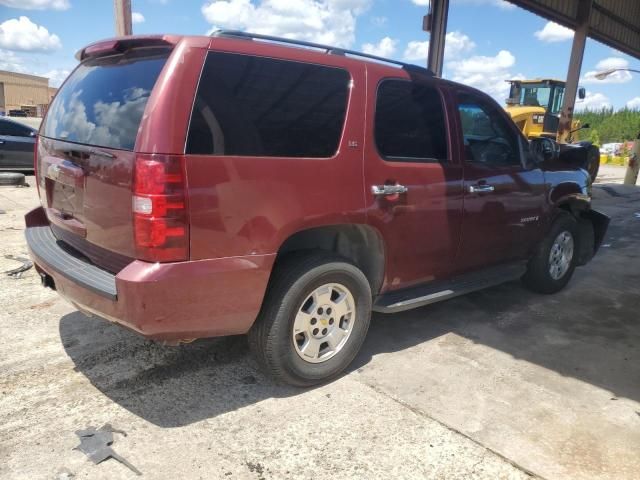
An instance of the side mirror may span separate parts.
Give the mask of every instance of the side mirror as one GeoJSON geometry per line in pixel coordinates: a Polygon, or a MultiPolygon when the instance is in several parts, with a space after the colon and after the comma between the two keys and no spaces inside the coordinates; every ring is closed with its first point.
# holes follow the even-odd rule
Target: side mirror
{"type": "Polygon", "coordinates": [[[582,127],[582,128],[587,129],[591,128],[590,127],[590,124],[589,123],[585,123],[582,127]]]}
{"type": "Polygon", "coordinates": [[[530,152],[537,163],[540,163],[555,160],[559,157],[560,148],[558,142],[546,137],[540,137],[530,140],[530,152]]]}
{"type": "Polygon", "coordinates": [[[582,100],[586,97],[586,90],[584,87],[580,87],[578,90],[578,97],[581,101],[582,100]]]}

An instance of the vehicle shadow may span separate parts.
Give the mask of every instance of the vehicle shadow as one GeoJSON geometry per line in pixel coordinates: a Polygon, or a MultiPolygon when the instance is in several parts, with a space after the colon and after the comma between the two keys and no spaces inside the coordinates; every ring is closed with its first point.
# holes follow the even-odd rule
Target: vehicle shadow
{"type": "MultiPolygon", "coordinates": [[[[640,231],[632,214],[625,211],[623,215],[630,220],[613,222],[606,243],[611,242],[590,265],[579,269],[567,289],[553,296],[538,295],[528,291],[518,282],[513,282],[445,302],[394,315],[374,315],[367,339],[360,353],[347,372],[356,375],[377,362],[376,356],[390,352],[400,352],[449,334],[508,353],[512,357],[536,364],[562,375],[575,378],[610,391],[614,395],[640,401],[640,323],[638,313],[640,276],[637,247],[640,241],[640,231]]],[[[286,397],[299,394],[305,390],[275,384],[261,373],[248,351],[246,338],[238,337],[202,340],[178,347],[162,346],[96,317],[89,318],[75,311],[60,320],[60,333],[63,345],[78,371],[82,372],[97,389],[126,409],[150,422],[163,427],[183,426],[271,398],[286,397]]]]}

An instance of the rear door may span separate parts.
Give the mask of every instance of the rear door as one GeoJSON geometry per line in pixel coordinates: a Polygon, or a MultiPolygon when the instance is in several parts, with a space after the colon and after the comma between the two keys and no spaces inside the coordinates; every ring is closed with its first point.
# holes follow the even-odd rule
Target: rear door
{"type": "Polygon", "coordinates": [[[30,128],[8,120],[0,119],[0,168],[13,168],[23,170],[29,170],[33,168],[34,147],[35,139],[35,132],[30,128]]]}
{"type": "Polygon", "coordinates": [[[140,48],[84,61],[69,77],[56,96],[49,110],[40,133],[38,154],[40,191],[45,208],[55,234],[87,255],[100,265],[112,270],[121,269],[134,254],[134,246],[131,199],[133,170],[135,163],[134,149],[140,124],[153,88],[170,54],[169,48],[140,48]]]}
{"type": "Polygon", "coordinates": [[[499,106],[487,98],[471,93],[459,92],[457,98],[457,108],[464,149],[464,211],[460,251],[457,263],[459,271],[468,271],[526,257],[539,233],[540,222],[543,218],[544,196],[544,176],[539,167],[525,168],[522,161],[524,141],[513,123],[499,106]]]}
{"type": "Polygon", "coordinates": [[[460,238],[462,207],[462,170],[457,161],[456,151],[450,140],[444,94],[433,81],[404,78],[386,78],[375,74],[379,67],[368,66],[370,100],[367,117],[372,119],[367,128],[365,154],[365,192],[368,222],[382,233],[386,247],[385,290],[402,288],[451,275],[460,238]]]}

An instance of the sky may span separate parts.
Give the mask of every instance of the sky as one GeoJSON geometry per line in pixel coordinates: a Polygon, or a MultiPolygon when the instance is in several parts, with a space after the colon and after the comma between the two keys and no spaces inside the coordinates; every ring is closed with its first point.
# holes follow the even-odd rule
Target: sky
{"type": "MultiPolygon", "coordinates": [[[[229,28],[307,40],[359,50],[422,65],[426,64],[428,34],[422,31],[422,18],[427,9],[428,0],[132,0],[134,34],[161,33],[206,34],[217,28],[229,28]]],[[[445,55],[444,77],[484,90],[503,104],[508,93],[507,78],[566,77],[573,32],[500,0],[451,0],[445,55]]],[[[75,52],[87,44],[114,35],[113,0],[0,0],[0,69],[49,76],[51,85],[58,86],[76,65],[75,52]]],[[[593,77],[596,71],[622,67],[640,69],[640,61],[593,40],[588,39],[580,84],[587,89],[587,98],[576,105],[577,109],[609,107],[622,108],[626,106],[640,109],[640,75],[620,71],[601,82],[593,77]]]]}

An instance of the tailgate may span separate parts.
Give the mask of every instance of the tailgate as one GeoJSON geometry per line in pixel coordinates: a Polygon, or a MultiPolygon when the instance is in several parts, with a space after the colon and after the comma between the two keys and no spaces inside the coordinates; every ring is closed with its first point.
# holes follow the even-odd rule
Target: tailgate
{"type": "Polygon", "coordinates": [[[132,183],[135,160],[134,148],[147,101],[170,52],[168,48],[141,48],[107,56],[85,60],[70,76],[56,95],[41,129],[38,145],[37,171],[41,200],[56,236],[68,243],[102,267],[115,272],[124,267],[135,255],[132,209],[132,183]]]}

